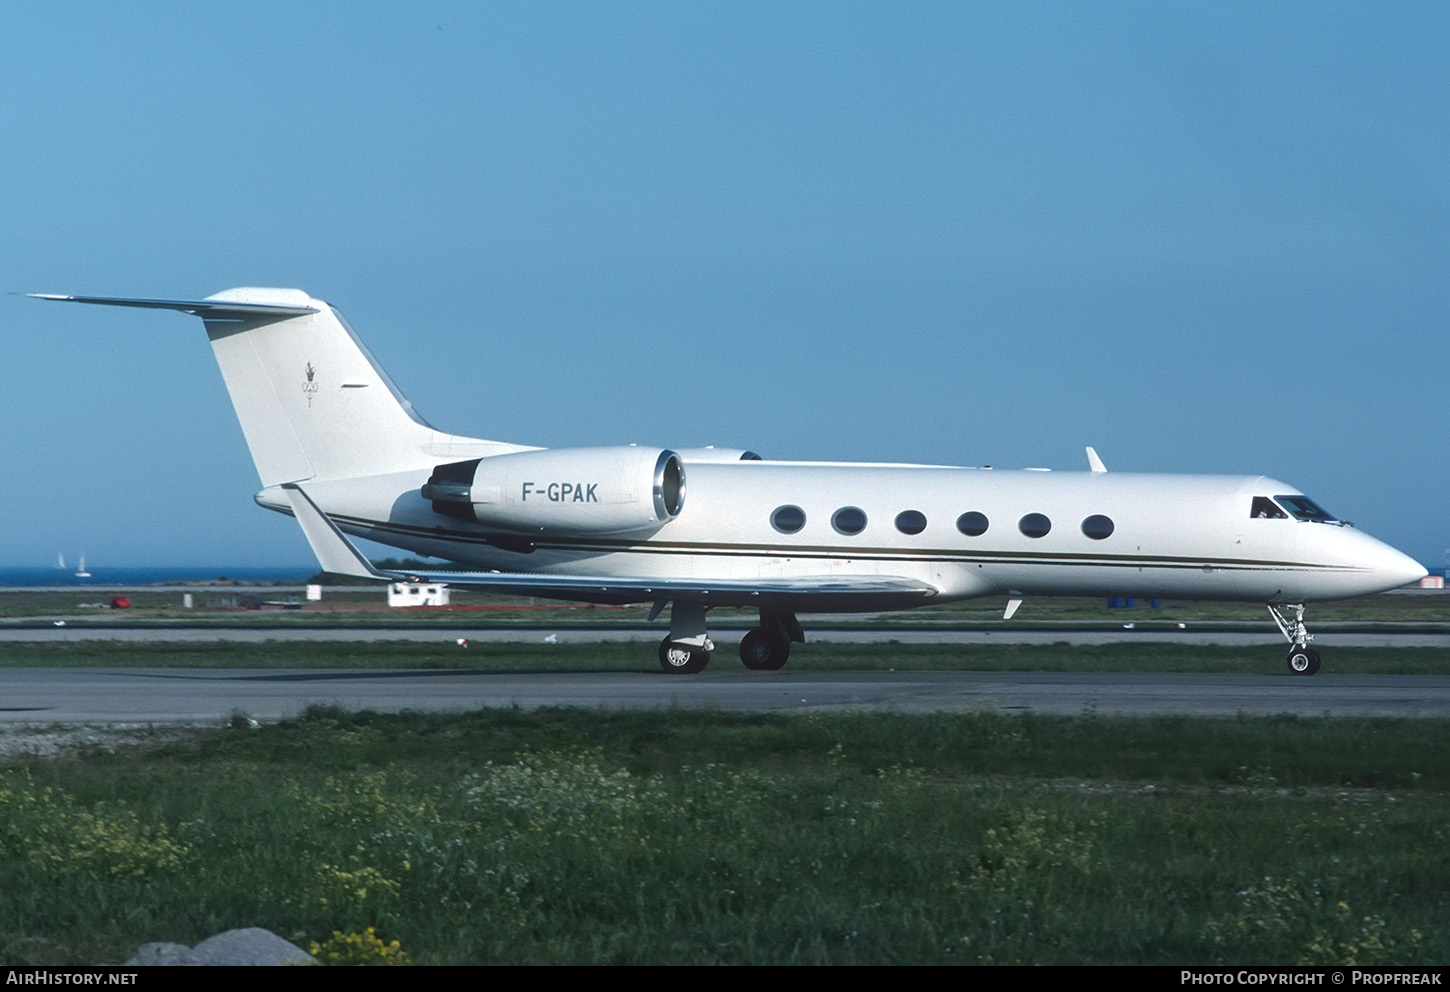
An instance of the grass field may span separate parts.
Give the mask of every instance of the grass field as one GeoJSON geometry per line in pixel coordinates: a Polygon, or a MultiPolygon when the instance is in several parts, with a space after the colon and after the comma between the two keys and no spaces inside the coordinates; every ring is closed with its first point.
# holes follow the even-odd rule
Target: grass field
{"type": "Polygon", "coordinates": [[[0,963],[116,963],[145,940],[193,942],[230,927],[264,926],[305,946],[337,932],[396,940],[409,961],[426,964],[983,963],[1437,963],[1450,959],[1450,725],[1401,721],[1123,720],[951,715],[753,715],[701,712],[490,711],[457,716],[352,714],[322,709],[281,725],[216,729],[46,760],[30,758],[0,769],[0,963]]]}
{"type": "MultiPolygon", "coordinates": [[[[339,932],[352,960],[407,961],[420,964],[1439,964],[1450,958],[1450,723],[1436,721],[1115,719],[953,714],[736,714],[708,711],[495,710],[459,715],[349,713],[318,708],[283,724],[86,736],[59,757],[20,756],[0,764],[0,965],[119,963],[144,941],[194,942],[231,927],[263,926],[306,947],[339,932]]],[[[134,644],[105,641],[0,645],[0,665],[558,669],[561,649],[543,644],[455,646],[443,631],[437,643],[134,644]]],[[[934,670],[1261,671],[1281,665],[1278,649],[1131,644],[1096,647],[805,644],[792,653],[792,668],[934,670]]],[[[1335,672],[1444,672],[1444,650],[1335,648],[1335,672]]],[[[603,643],[564,654],[568,669],[652,669],[639,643],[603,643]]],[[[1404,614],[1413,622],[1437,622],[1431,596],[1404,614]]]]}

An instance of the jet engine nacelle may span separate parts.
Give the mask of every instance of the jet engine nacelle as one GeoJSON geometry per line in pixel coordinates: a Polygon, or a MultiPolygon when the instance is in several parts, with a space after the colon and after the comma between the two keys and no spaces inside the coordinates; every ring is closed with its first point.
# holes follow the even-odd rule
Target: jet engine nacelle
{"type": "Polygon", "coordinates": [[[741,461],[758,461],[762,460],[761,456],[753,451],[738,449],[720,449],[713,446],[709,446],[702,448],[674,449],[686,463],[725,463],[741,461]]]}
{"type": "Polygon", "coordinates": [[[608,535],[654,531],[680,513],[685,496],[685,475],[680,455],[665,449],[626,446],[598,448],[532,450],[439,465],[421,491],[436,512],[519,534],[608,535]]]}

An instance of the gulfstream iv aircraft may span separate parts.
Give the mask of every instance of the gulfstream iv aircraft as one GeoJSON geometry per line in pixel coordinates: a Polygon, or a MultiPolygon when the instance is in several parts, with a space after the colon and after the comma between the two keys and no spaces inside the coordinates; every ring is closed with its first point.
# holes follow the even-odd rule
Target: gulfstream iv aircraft
{"type": "Polygon", "coordinates": [[[917,465],[767,461],[748,451],[633,446],[545,449],[443,433],[421,418],[330,305],[295,289],[237,288],[197,301],[38,295],[41,299],[182,311],[202,318],[264,487],[253,497],[263,507],[296,516],[323,569],[346,575],[443,582],[561,599],[605,603],[652,602],[651,620],[669,606],[670,631],[658,653],[667,672],[699,673],[711,657],[706,614],[715,605],[758,609],[760,622],[739,645],[747,669],[779,669],[804,635],[797,614],[824,611],[879,611],[975,597],[1006,596],[1008,618],[1025,596],[1162,596],[1264,603],[1290,644],[1289,670],[1312,675],[1320,666],[1303,619],[1304,604],[1388,590],[1427,574],[1418,563],[1333,517],[1291,485],[1263,477],[1145,475],[1108,472],[1090,447],[1088,472],[1058,473],[917,465]],[[465,570],[424,575],[379,571],[356,549],[348,534],[445,560],[465,570]]]}

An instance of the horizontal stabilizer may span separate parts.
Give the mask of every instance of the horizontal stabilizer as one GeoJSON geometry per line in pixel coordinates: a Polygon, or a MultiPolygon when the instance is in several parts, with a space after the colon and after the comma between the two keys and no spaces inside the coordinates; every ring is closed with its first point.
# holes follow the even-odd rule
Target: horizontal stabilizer
{"type": "Polygon", "coordinates": [[[228,318],[266,316],[284,317],[297,316],[319,312],[315,307],[236,302],[216,300],[189,301],[100,297],[50,294],[25,294],[31,297],[44,300],[151,309],[169,309],[206,318],[228,318]]]}
{"type": "Polygon", "coordinates": [[[631,603],[651,601],[678,600],[725,606],[757,606],[765,604],[809,611],[856,608],[857,604],[876,610],[917,605],[939,594],[934,585],[907,577],[879,576],[828,576],[748,580],[670,579],[666,578],[457,571],[417,572],[382,571],[373,566],[337,526],[296,483],[281,486],[323,570],[337,574],[397,581],[422,581],[564,600],[604,603],[631,603]]]}

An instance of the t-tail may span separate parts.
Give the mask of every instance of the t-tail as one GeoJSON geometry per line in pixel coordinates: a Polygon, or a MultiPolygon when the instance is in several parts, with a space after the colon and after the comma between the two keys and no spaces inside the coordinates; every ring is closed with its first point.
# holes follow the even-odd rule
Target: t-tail
{"type": "Polygon", "coordinates": [[[469,458],[529,449],[520,446],[451,435],[435,429],[420,417],[333,307],[296,289],[235,288],[195,301],[31,294],[42,299],[117,306],[175,310],[201,317],[264,487],[310,480],[332,480],[433,466],[441,460],[469,458]]]}

